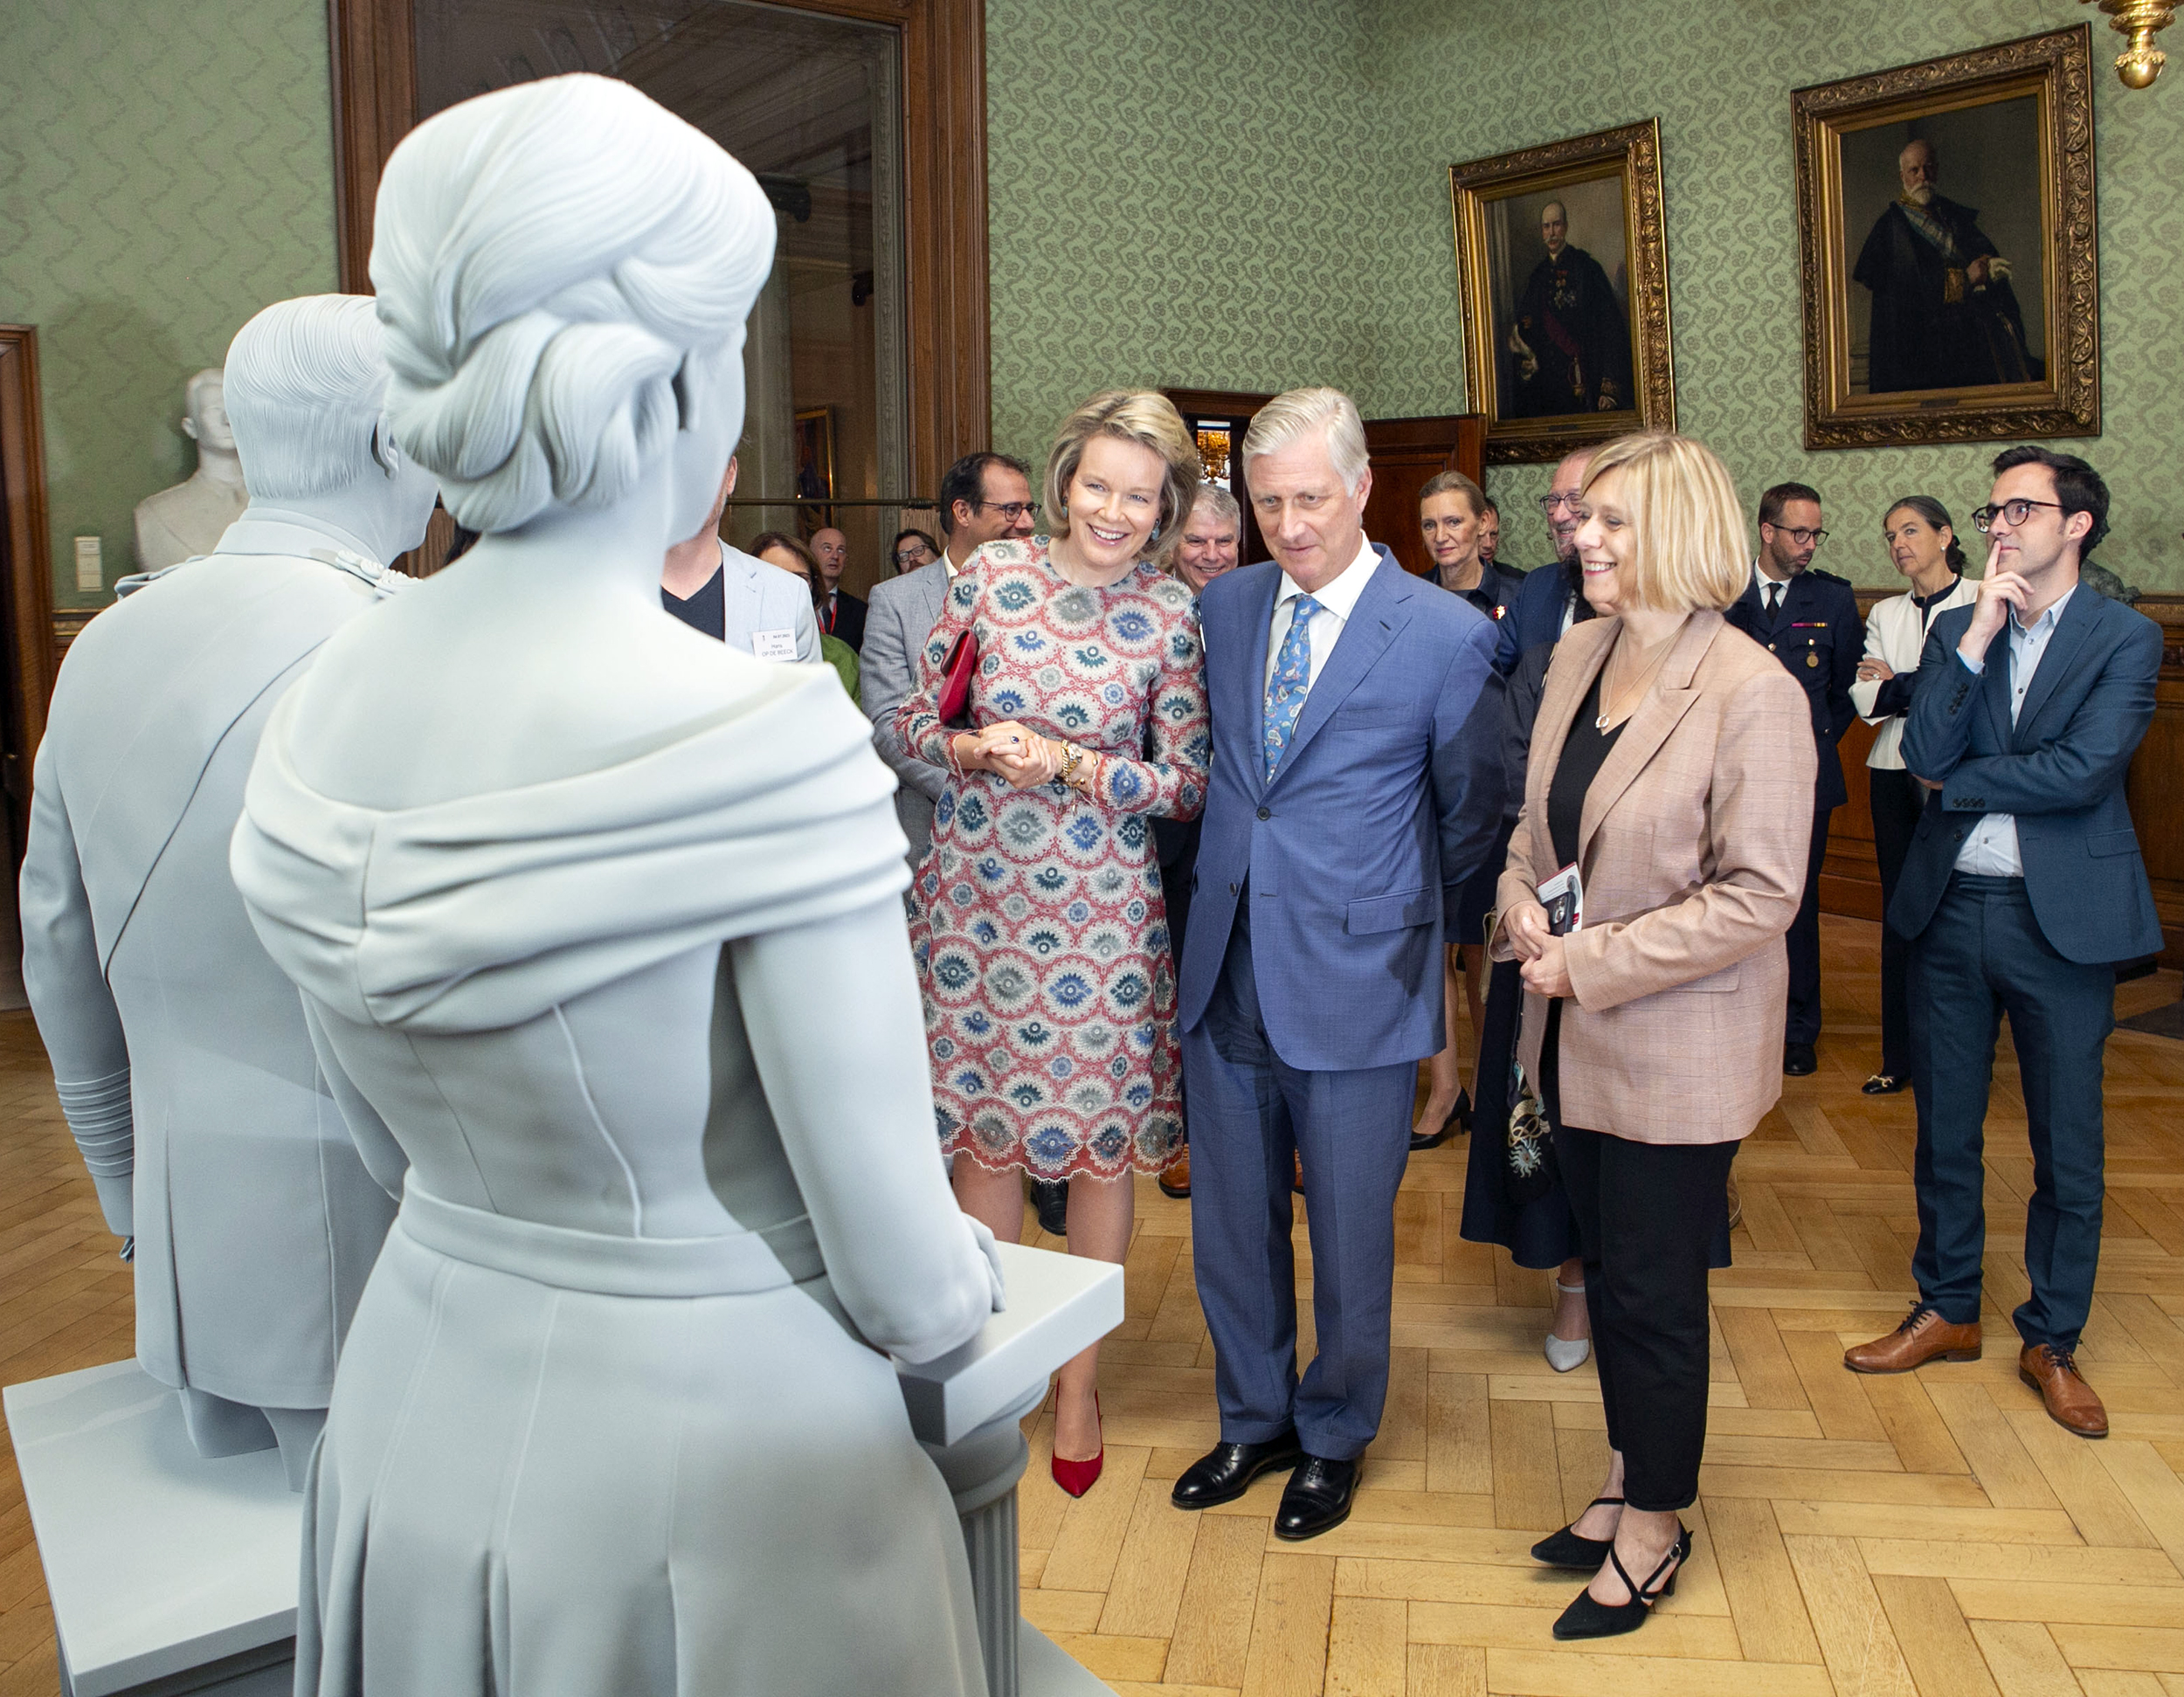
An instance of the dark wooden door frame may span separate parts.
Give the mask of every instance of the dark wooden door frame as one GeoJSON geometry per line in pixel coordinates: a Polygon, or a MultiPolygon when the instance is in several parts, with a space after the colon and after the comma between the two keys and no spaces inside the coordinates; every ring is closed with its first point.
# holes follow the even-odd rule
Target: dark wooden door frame
{"type": "MultiPolygon", "coordinates": [[[[909,466],[914,494],[936,491],[943,471],[960,455],[992,445],[984,0],[768,0],[790,9],[895,25],[902,37],[909,466]]],[[[341,287],[367,294],[374,206],[381,170],[395,145],[418,121],[412,0],[328,0],[333,93],[337,232],[341,287]]]]}
{"type": "Polygon", "coordinates": [[[4,757],[4,787],[15,852],[19,857],[27,832],[31,766],[42,736],[57,665],[52,611],[52,586],[36,330],[27,326],[0,325],[0,493],[4,494],[4,660],[10,710],[4,757]]]}

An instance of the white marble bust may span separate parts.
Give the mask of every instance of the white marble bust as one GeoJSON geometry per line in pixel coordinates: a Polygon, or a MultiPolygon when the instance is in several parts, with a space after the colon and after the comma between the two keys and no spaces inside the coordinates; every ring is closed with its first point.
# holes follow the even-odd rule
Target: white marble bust
{"type": "Polygon", "coordinates": [[[248,500],[245,481],[225,407],[224,370],[211,367],[194,375],[186,386],[182,431],[197,445],[197,467],[187,480],[143,499],[135,508],[135,553],[140,571],[156,571],[194,556],[211,553],[228,526],[240,517],[248,500]]]}

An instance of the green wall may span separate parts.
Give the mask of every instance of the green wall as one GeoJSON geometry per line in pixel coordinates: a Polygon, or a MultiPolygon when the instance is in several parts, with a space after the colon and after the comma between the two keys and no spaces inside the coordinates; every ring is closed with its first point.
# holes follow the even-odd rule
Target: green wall
{"type": "Polygon", "coordinates": [[[0,52],[0,321],[38,328],[57,606],[98,604],[107,597],[75,592],[73,537],[101,535],[107,583],[134,568],[132,508],[138,500],[188,475],[195,450],[178,428],[184,382],[194,370],[221,363],[235,330],[267,301],[335,287],[327,10],[314,0],[225,0],[217,7],[136,0],[10,0],[5,52],[0,52]]]}
{"type": "MultiPolygon", "coordinates": [[[[1393,414],[1455,410],[1462,395],[1461,314],[1454,283],[1445,168],[1457,162],[1656,115],[1661,118],[1679,427],[1721,452],[1749,506],[1767,483],[1797,478],[1821,490],[1832,536],[1817,563],[1861,583],[1895,581],[1876,540],[1885,502],[1906,492],[1932,493],[1960,518],[1986,498],[1992,445],[1805,452],[1790,89],[2072,24],[2080,9],[2044,0],[1943,0],[1909,8],[1894,0],[1744,0],[1695,7],[1681,0],[1564,0],[1552,10],[1553,52],[1541,52],[1542,14],[1476,0],[1386,0],[1368,10],[1372,103],[1387,119],[1392,152],[1377,297],[1390,351],[1367,385],[1375,408],[1393,414]]],[[[2174,466],[2184,422],[2174,341],[2184,297],[2184,88],[2171,73],[2150,91],[2125,90],[2109,66],[2121,41],[2097,22],[2094,41],[2105,434],[2055,444],[2092,460],[2110,483],[2117,512],[2101,562],[2145,589],[2184,590],[2174,466]]],[[[1546,486],[1546,467],[1497,472],[1489,482],[1512,517],[1520,562],[1550,557],[1533,500],[1546,486]]]]}

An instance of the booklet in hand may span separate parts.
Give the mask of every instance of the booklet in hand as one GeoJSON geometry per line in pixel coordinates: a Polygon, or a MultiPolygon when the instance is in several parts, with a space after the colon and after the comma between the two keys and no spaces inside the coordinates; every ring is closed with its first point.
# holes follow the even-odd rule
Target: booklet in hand
{"type": "Polygon", "coordinates": [[[1537,896],[1547,914],[1551,934],[1559,936],[1569,935],[1581,928],[1583,892],[1581,880],[1577,865],[1570,864],[1536,886],[1537,896]]]}

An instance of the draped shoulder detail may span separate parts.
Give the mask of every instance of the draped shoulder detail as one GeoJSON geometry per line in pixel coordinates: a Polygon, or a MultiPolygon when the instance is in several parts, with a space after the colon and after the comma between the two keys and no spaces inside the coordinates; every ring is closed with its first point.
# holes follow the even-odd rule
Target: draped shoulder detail
{"type": "Polygon", "coordinates": [[[899,893],[908,881],[904,840],[893,815],[894,777],[872,752],[869,728],[826,670],[779,666],[758,692],[669,746],[581,776],[409,809],[382,811],[331,799],[303,783],[292,762],[293,692],[274,710],[259,748],[231,849],[231,869],[261,942],[281,969],[317,1000],[354,1022],[441,1033],[501,1029],[694,947],[845,914],[899,893]]]}

